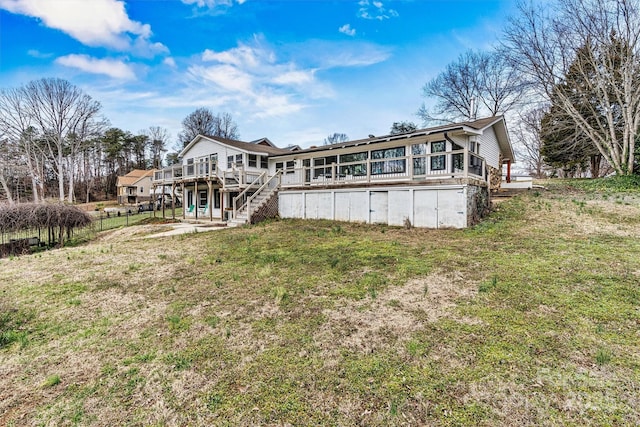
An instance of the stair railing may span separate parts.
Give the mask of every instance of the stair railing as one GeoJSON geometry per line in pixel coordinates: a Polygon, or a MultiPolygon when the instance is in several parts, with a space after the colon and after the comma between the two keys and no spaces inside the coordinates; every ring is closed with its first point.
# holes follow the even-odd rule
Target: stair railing
{"type": "Polygon", "coordinates": [[[253,187],[253,185],[258,183],[267,175],[267,170],[259,176],[237,196],[233,198],[232,202],[233,212],[233,218],[237,218],[237,213],[245,207],[247,203],[245,202],[240,204],[237,202],[242,202],[242,200],[247,200],[247,194],[249,190],[253,187]]]}
{"type": "Polygon", "coordinates": [[[245,204],[247,213],[247,222],[251,224],[251,201],[259,195],[260,195],[263,190],[269,189],[268,197],[276,190],[281,186],[281,180],[282,170],[279,170],[271,177],[259,188],[248,198],[245,204]]]}

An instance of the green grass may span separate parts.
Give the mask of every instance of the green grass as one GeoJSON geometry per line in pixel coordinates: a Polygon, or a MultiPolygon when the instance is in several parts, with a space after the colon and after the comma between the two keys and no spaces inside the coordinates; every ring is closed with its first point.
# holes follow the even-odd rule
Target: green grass
{"type": "Polygon", "coordinates": [[[640,425],[637,392],[640,388],[640,289],[639,193],[631,187],[616,193],[554,183],[546,190],[502,202],[486,221],[468,230],[426,230],[315,221],[272,221],[254,226],[160,239],[99,241],[78,247],[0,261],[0,329],[8,337],[0,347],[0,358],[5,374],[0,380],[2,424],[87,425],[431,425],[458,426],[495,425],[640,425]]]}

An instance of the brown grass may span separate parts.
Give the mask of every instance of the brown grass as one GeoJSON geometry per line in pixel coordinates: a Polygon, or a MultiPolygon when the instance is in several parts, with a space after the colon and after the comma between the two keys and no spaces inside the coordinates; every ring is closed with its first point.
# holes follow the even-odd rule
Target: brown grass
{"type": "Polygon", "coordinates": [[[607,199],[549,193],[503,202],[491,218],[473,230],[421,230],[323,222],[285,221],[244,228],[155,239],[142,239],[163,229],[164,225],[135,226],[106,233],[90,244],[0,261],[0,305],[32,316],[16,328],[28,337],[0,348],[0,425],[594,425],[632,425],[640,422],[638,320],[637,312],[639,268],[631,262],[640,252],[637,244],[639,204],[628,199],[629,206],[607,199]],[[609,351],[612,361],[601,365],[596,362],[597,350],[609,351]],[[61,383],[50,387],[43,385],[50,375],[60,375],[61,383]]]}

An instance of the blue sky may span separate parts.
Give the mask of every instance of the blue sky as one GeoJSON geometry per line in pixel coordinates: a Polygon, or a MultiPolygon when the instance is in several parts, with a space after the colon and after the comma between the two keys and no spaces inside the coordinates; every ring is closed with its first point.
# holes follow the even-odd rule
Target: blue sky
{"type": "Polygon", "coordinates": [[[486,49],[498,40],[505,18],[514,11],[514,0],[417,0],[411,1],[333,0],[0,0],[0,87],[16,87],[42,77],[63,77],[79,87],[103,105],[103,112],[112,125],[135,133],[150,126],[165,126],[175,142],[183,118],[198,107],[230,113],[238,125],[241,140],[252,140],[265,136],[278,145],[298,144],[304,147],[320,143],[332,132],[346,133],[351,139],[387,134],[393,122],[407,120],[422,125],[415,114],[423,101],[420,88],[467,49],[486,49]]]}

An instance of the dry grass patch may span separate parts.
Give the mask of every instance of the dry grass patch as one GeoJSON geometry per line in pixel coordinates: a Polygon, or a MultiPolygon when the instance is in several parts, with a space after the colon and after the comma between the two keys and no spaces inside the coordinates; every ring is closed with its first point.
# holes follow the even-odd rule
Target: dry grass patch
{"type": "Polygon", "coordinates": [[[548,192],[506,200],[485,222],[469,230],[422,230],[317,221],[274,221],[251,227],[154,239],[137,239],[157,229],[147,226],[116,230],[87,245],[0,261],[0,321],[6,344],[0,346],[0,425],[634,425],[640,423],[638,395],[640,390],[638,261],[640,257],[635,206],[591,195],[582,206],[580,193],[548,192]],[[614,229],[615,218],[625,218],[614,229]]]}
{"type": "Polygon", "coordinates": [[[462,277],[440,273],[436,273],[424,278],[413,279],[404,285],[392,286],[363,300],[340,299],[335,302],[336,307],[323,310],[323,315],[331,321],[324,324],[313,338],[322,347],[338,352],[343,348],[367,354],[391,344],[400,348],[410,339],[413,333],[421,329],[426,322],[434,322],[446,316],[459,321],[472,322],[481,322],[467,318],[461,318],[451,311],[462,300],[473,298],[477,293],[477,286],[472,282],[465,281],[462,277]],[[341,343],[338,348],[334,343],[341,343]]]}

